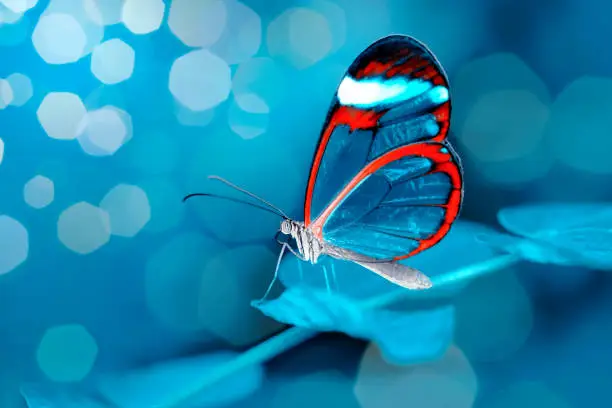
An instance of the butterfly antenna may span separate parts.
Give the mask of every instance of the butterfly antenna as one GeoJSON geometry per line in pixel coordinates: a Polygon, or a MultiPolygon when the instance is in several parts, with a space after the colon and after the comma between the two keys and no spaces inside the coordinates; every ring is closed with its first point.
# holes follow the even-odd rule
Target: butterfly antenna
{"type": "Polygon", "coordinates": [[[235,198],[209,193],[193,193],[184,197],[182,201],[184,202],[189,199],[193,197],[211,197],[216,198],[223,199],[247,205],[279,216],[284,218],[284,215],[277,212],[272,209],[253,203],[235,198]]]}
{"type": "Polygon", "coordinates": [[[219,176],[211,175],[207,178],[220,181],[232,188],[257,200],[264,204],[273,209],[281,216],[289,220],[289,218],[281,209],[264,199],[238,186],[219,176]]]}

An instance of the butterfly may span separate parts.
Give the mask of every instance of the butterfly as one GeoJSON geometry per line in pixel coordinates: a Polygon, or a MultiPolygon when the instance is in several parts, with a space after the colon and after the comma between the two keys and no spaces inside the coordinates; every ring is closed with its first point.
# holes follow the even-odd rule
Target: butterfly
{"type": "Polygon", "coordinates": [[[433,286],[425,273],[398,262],[436,245],[449,231],[460,211],[463,199],[463,173],[460,159],[446,138],[449,130],[451,107],[449,83],[441,65],[433,54],[424,44],[412,37],[403,35],[391,35],[374,42],[357,57],[343,76],[334,96],[315,150],[306,190],[303,221],[293,220],[269,202],[217,176],[211,176],[258,200],[283,218],[276,239],[282,247],[276,271],[286,249],[301,259],[316,264],[322,255],[356,263],[396,284],[409,289],[424,289],[433,286]],[[293,241],[279,240],[282,235],[293,241]]]}

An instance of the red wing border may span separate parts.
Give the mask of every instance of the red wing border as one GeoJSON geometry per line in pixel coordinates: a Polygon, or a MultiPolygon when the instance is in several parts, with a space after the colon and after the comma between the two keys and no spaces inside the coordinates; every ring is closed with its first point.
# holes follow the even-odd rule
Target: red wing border
{"type": "Polygon", "coordinates": [[[375,42],[360,54],[348,69],[332,101],[313,159],[306,191],[304,213],[305,225],[309,226],[313,220],[318,217],[333,199],[366,164],[401,146],[426,141],[443,142],[447,135],[450,123],[451,102],[447,77],[438,61],[425,45],[409,36],[393,35],[375,42]],[[382,88],[398,83],[404,93],[393,99],[382,100],[366,105],[338,99],[339,91],[345,81],[354,82],[366,81],[382,88]]]}

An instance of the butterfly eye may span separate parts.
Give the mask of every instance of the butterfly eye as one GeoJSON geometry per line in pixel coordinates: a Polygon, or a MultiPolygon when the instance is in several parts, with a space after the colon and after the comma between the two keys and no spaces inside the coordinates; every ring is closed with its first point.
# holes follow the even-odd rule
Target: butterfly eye
{"type": "Polygon", "coordinates": [[[283,220],[281,224],[281,231],[282,233],[287,235],[291,233],[292,228],[291,224],[289,220],[283,220]]]}

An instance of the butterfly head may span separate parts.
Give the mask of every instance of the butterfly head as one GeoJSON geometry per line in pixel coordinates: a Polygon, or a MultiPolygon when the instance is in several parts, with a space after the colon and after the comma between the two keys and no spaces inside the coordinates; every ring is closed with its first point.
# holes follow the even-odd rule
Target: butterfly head
{"type": "Polygon", "coordinates": [[[280,227],[280,231],[282,234],[294,236],[300,233],[300,231],[304,230],[304,227],[302,223],[292,220],[288,218],[285,218],[281,223],[280,227]]]}
{"type": "Polygon", "coordinates": [[[280,231],[280,232],[286,235],[290,235],[293,229],[293,225],[291,220],[289,219],[285,219],[281,222],[280,231]]]}

